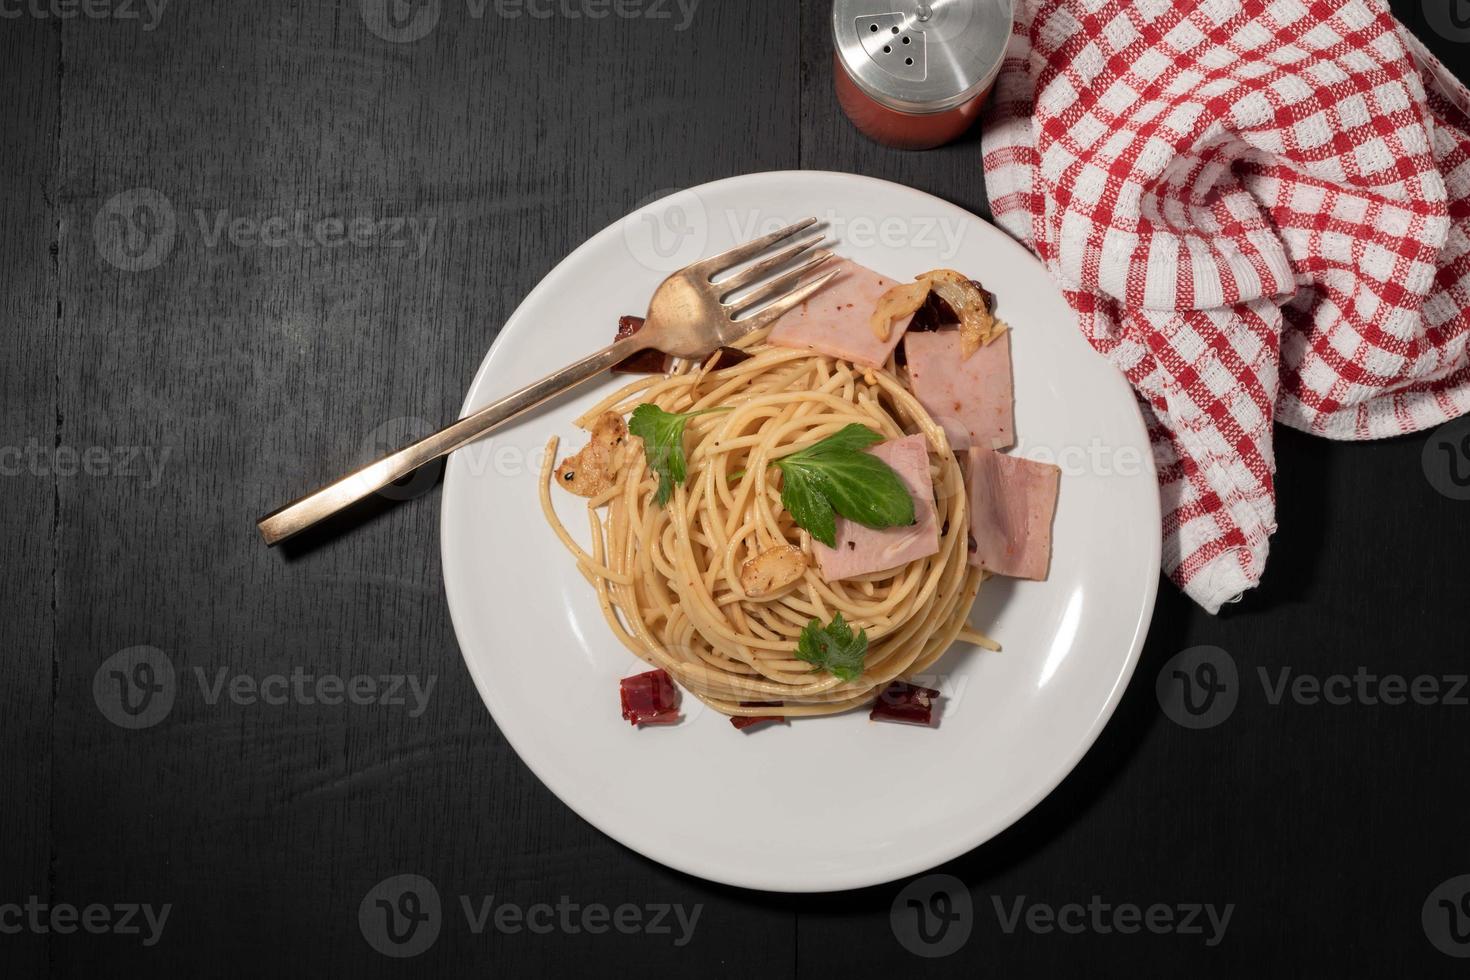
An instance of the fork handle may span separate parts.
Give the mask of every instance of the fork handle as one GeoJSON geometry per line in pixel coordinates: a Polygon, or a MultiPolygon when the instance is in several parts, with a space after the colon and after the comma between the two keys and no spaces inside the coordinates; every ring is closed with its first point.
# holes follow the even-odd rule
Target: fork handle
{"type": "Polygon", "coordinates": [[[426,464],[445,455],[556,396],[595,377],[631,355],[648,348],[646,341],[633,336],[619,341],[434,432],[428,436],[395,451],[259,519],[258,528],[267,545],[272,546],[363,499],[387,485],[401,479],[426,464]]]}

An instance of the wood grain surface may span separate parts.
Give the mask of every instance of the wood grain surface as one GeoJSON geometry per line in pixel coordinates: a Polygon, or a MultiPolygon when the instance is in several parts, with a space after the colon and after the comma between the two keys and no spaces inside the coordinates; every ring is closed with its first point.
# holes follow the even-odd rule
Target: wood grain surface
{"type": "MultiPolygon", "coordinates": [[[[896,936],[900,884],[835,895],[781,897],[712,885],[655,865],[612,842],[567,810],[523,766],[493,725],[463,667],[442,595],[434,476],[285,550],[262,548],[252,520],[296,492],[452,415],[500,324],[549,269],[590,235],[656,195],[736,173],[806,167],[892,178],[986,214],[977,133],[928,154],[893,152],[862,139],[838,112],[832,92],[827,3],[774,0],[339,1],[97,0],[88,7],[28,0],[0,19],[3,132],[0,454],[5,544],[0,710],[0,968],[6,976],[738,976],[1366,975],[1412,978],[1464,973],[1426,939],[1420,912],[1435,885],[1470,870],[1464,815],[1470,706],[1271,704],[1257,672],[1465,674],[1470,505],[1437,493],[1421,469],[1425,437],[1350,446],[1281,433],[1279,529],[1263,588],[1215,619],[1164,586],[1138,675],[1101,740],[1059,790],[1002,837],[938,870],[962,881],[975,909],[969,942],[945,958],[918,958],[896,936]],[[1234,906],[1226,936],[1005,931],[995,905],[1090,903],[1234,906]],[[1153,682],[1172,655],[1202,643],[1229,650],[1242,675],[1241,703],[1225,725],[1191,732],[1162,715],[1153,682]],[[699,908],[693,932],[473,929],[463,910],[492,895],[495,903],[699,908]],[[443,906],[437,941],[410,961],[378,953],[360,926],[358,910],[378,882],[405,873],[433,881],[443,906]],[[233,678],[407,675],[429,690],[426,704],[241,703],[233,678]],[[11,926],[4,903],[56,906],[170,906],[161,933],[11,926]],[[137,728],[162,702],[122,700],[141,663],[174,671],[167,714],[137,728]]],[[[1417,3],[1395,3],[1406,22],[1461,74],[1466,39],[1438,32],[1417,3]]]]}

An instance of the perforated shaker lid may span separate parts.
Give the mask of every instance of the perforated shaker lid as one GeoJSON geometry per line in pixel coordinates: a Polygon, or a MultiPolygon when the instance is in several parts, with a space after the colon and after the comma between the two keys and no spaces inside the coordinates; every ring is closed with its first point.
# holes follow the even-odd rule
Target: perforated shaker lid
{"type": "Polygon", "coordinates": [[[856,85],[872,99],[892,109],[912,113],[940,112],[965,103],[984,89],[998,73],[1012,25],[1012,0],[933,0],[927,3],[887,0],[833,0],[833,34],[836,53],[856,85]]]}

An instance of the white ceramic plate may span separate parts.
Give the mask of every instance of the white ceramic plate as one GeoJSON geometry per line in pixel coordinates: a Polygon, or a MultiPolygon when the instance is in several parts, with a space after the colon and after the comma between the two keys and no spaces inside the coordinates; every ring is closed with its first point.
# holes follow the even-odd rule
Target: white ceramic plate
{"type": "MultiPolygon", "coordinates": [[[[1050,578],[1042,583],[993,580],[983,587],[971,620],[1005,647],[999,654],[958,645],[922,679],[945,696],[937,729],[869,721],[865,712],[740,731],[687,695],[681,724],[636,730],[620,718],[618,680],[646,669],[609,632],[591,592],[541,517],[537,496],[538,464],[548,435],[559,434],[569,448],[586,442],[571,420],[627,376],[615,376],[456,453],[448,464],[443,496],[442,561],[449,605],[467,667],[499,727],[523,760],[556,795],[602,831],[646,856],[693,875],[739,886],[782,891],[817,891],[867,886],[923,871],[971,849],[1005,829],[1045,797],[1080,760],[1112,713],[1134,669],[1154,603],[1160,557],[1158,500],[1145,430],[1126,383],[1083,339],[1059,291],[1033,256],[985,221],[932,196],[895,184],[837,172],[773,172],[726,179],[662,198],[592,237],[547,275],[510,319],[476,375],[463,406],[466,413],[610,341],[620,314],[641,313],[662,276],[679,266],[808,215],[822,218],[839,252],[901,281],[933,267],[953,267],[984,281],[1013,332],[1018,450],[1063,466],[1050,578]]],[[[586,540],[587,524],[582,500],[552,489],[564,522],[586,540]]]]}

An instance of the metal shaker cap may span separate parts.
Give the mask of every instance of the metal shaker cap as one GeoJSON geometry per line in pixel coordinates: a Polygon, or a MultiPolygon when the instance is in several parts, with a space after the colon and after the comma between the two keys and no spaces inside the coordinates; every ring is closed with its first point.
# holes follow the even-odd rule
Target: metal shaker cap
{"type": "Polygon", "coordinates": [[[898,111],[912,113],[941,112],[963,104],[987,88],[998,72],[1012,28],[1012,0],[932,0],[928,3],[888,0],[833,0],[833,31],[836,54],[857,87],[879,104],[898,111]]]}

